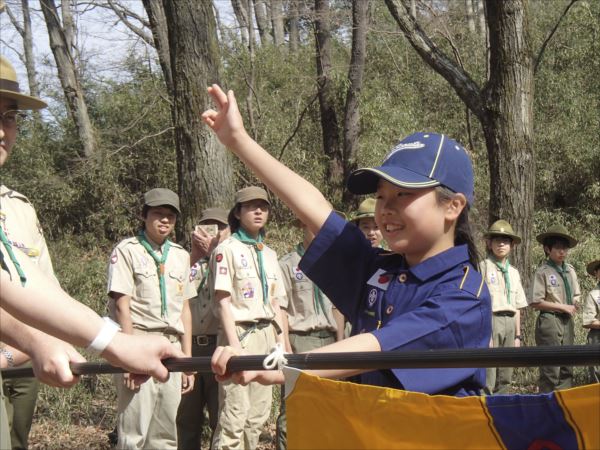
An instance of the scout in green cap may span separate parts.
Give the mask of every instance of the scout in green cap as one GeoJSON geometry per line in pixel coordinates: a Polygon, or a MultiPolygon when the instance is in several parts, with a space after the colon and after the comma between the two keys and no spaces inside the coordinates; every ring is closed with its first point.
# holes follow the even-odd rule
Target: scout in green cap
{"type": "MultiPolygon", "coordinates": [[[[2,249],[6,258],[17,258],[23,253],[51,280],[58,285],[44,236],[34,208],[29,199],[24,195],[1,184],[0,189],[0,237],[2,249]]],[[[10,156],[18,136],[20,124],[25,120],[24,110],[38,110],[46,107],[46,103],[40,99],[22,93],[14,68],[4,56],[0,56],[0,166],[4,165],[10,156]]],[[[3,383],[7,408],[11,425],[10,438],[13,448],[27,448],[30,429],[37,399],[38,383],[35,378],[10,379],[3,383]]],[[[30,358],[11,346],[0,344],[9,364],[22,364],[30,358]]],[[[23,285],[27,285],[28,274],[21,267],[16,277],[23,285]]]]}
{"type": "MultiPolygon", "coordinates": [[[[237,190],[234,199],[234,206],[229,213],[228,219],[233,235],[217,246],[210,257],[210,289],[214,296],[213,304],[221,326],[217,337],[218,345],[228,345],[248,354],[265,354],[270,352],[276,343],[285,346],[285,337],[281,332],[283,325],[279,303],[286,303],[286,294],[277,254],[264,243],[264,230],[270,214],[271,204],[266,191],[256,185],[237,190]]],[[[252,383],[246,387],[228,382],[219,385],[219,419],[211,448],[256,448],[263,425],[270,415],[272,400],[272,387],[252,383]]]]}
{"type": "MultiPolygon", "coordinates": [[[[574,341],[574,318],[581,295],[577,276],[573,267],[565,261],[569,250],[577,244],[576,240],[563,225],[554,225],[536,237],[537,241],[543,245],[544,252],[547,258],[538,268],[535,273],[532,285],[532,294],[528,305],[541,312],[536,321],[535,337],[537,345],[544,346],[572,345],[574,341]]],[[[538,384],[540,392],[550,392],[556,389],[563,389],[572,387],[572,367],[546,367],[540,367],[540,375],[538,384]]]]}
{"type": "MultiPolygon", "coordinates": [[[[498,220],[492,224],[485,234],[487,251],[487,258],[480,263],[480,270],[492,297],[492,346],[496,348],[501,347],[519,347],[521,338],[520,331],[520,309],[527,306],[527,300],[523,289],[519,272],[510,264],[509,259],[513,246],[521,242],[521,238],[513,230],[512,226],[506,220],[498,220]]],[[[508,367],[502,368],[488,368],[486,372],[486,388],[489,393],[505,394],[509,392],[513,369],[508,367]]]]}
{"type": "MultiPolygon", "coordinates": [[[[196,297],[190,300],[192,340],[192,357],[199,357],[211,356],[216,347],[219,320],[213,315],[212,300],[213,300],[208,281],[209,275],[209,257],[218,244],[230,236],[228,221],[228,210],[221,208],[215,207],[203,210],[197,227],[192,234],[191,265],[190,277],[197,293],[196,297]],[[217,230],[216,236],[210,235],[202,226],[214,226],[217,230]]],[[[201,449],[201,440],[205,419],[205,407],[208,413],[208,423],[212,432],[216,429],[218,418],[218,384],[213,374],[208,373],[204,374],[197,373],[193,390],[182,398],[178,409],[177,418],[178,445],[179,449],[201,449]]]]}
{"type": "MultiPolygon", "coordinates": [[[[600,258],[588,263],[586,269],[588,274],[594,277],[597,283],[593,289],[588,294],[585,301],[583,316],[583,327],[588,328],[589,332],[587,338],[587,344],[594,345],[600,344],[600,258]]],[[[600,383],[600,366],[589,367],[590,383],[600,383]]]]}
{"type": "Polygon", "coordinates": [[[376,201],[372,198],[368,198],[363,201],[360,204],[357,211],[352,216],[351,221],[362,231],[365,236],[371,243],[372,247],[380,247],[384,238],[375,221],[375,207],[376,201]]]}
{"type": "MultiPolygon", "coordinates": [[[[156,188],[144,193],[142,212],[143,227],[137,236],[123,240],[114,249],[109,260],[107,290],[112,318],[117,321],[125,333],[144,335],[163,335],[187,356],[191,356],[191,317],[189,300],[197,295],[190,278],[190,255],[181,246],[169,239],[173,231],[180,210],[179,197],[170,189],[156,188]]],[[[169,381],[163,384],[151,379],[141,385],[128,374],[115,375],[118,403],[117,412],[118,448],[137,448],[142,441],[146,448],[177,449],[176,415],[182,394],[189,392],[194,387],[194,374],[181,373],[170,377],[169,381]]]]}

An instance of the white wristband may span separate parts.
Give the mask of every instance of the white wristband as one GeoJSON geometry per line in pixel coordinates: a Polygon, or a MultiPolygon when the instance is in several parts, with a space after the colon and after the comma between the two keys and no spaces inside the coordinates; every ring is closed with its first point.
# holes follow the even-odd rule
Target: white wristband
{"type": "Polygon", "coordinates": [[[95,355],[100,355],[104,351],[111,341],[116,334],[121,329],[119,325],[109,318],[107,317],[103,317],[104,323],[101,329],[97,335],[94,339],[85,350],[95,355]]]}

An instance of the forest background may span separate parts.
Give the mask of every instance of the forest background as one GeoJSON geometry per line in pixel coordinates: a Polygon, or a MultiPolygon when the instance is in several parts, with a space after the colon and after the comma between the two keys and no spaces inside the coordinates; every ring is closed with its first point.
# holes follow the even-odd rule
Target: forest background
{"type": "MultiPolygon", "coordinates": [[[[594,285],[584,266],[600,254],[600,1],[568,0],[314,0],[179,0],[175,2],[155,0],[62,0],[6,0],[6,12],[0,15],[0,51],[18,67],[22,88],[49,101],[48,111],[32,115],[22,128],[16,148],[1,174],[2,183],[27,195],[36,207],[61,285],[74,297],[104,314],[107,258],[114,244],[138,230],[140,194],[158,185],[178,191],[185,207],[177,238],[185,244],[202,208],[218,204],[229,208],[234,191],[257,180],[212,139],[196,117],[208,104],[204,87],[214,81],[236,91],[248,129],[259,143],[326,193],[337,208],[350,213],[361,199],[348,197],[342,182],[353,167],[377,165],[397,140],[417,130],[442,131],[465,145],[473,159],[476,176],[476,199],[471,215],[483,255],[482,235],[495,217],[509,218],[527,240],[516,260],[526,285],[544,254],[533,237],[555,222],[563,223],[580,242],[570,255],[585,294],[594,285]],[[481,98],[491,103],[494,116],[494,95],[510,97],[510,92],[488,90],[495,77],[494,52],[500,46],[493,16],[497,5],[510,7],[508,13],[521,18],[513,37],[524,42],[532,84],[525,97],[531,114],[523,127],[532,129],[525,139],[499,149],[490,145],[485,116],[452,75],[469,74],[463,86],[480,88],[481,98]],[[450,69],[443,78],[427,61],[410,27],[415,26],[438,47],[428,55],[446,55],[450,69]],[[115,43],[92,32],[94,27],[114,32],[115,43]],[[52,52],[39,51],[49,43],[52,52]]],[[[114,416],[114,394],[109,377],[89,377],[69,392],[45,387],[38,404],[34,445],[66,448],[69,442],[97,442],[98,429],[111,430],[114,416]]],[[[268,235],[269,242],[282,256],[300,236],[290,225],[292,213],[276,200],[268,235]]],[[[514,391],[532,392],[537,370],[516,370],[514,391]]],[[[533,345],[533,313],[524,314],[525,345],[533,345]]],[[[586,342],[578,317],[577,344],[586,342]]],[[[578,384],[586,381],[583,368],[576,370],[578,384]]],[[[507,115],[517,115],[518,104],[507,115]]]]}

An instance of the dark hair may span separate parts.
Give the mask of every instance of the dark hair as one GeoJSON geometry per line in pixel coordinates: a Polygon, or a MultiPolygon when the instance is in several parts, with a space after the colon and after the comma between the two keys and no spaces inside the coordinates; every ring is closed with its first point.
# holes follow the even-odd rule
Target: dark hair
{"type": "Polygon", "coordinates": [[[570,245],[569,240],[563,237],[557,236],[550,236],[543,239],[543,246],[545,255],[548,256],[549,252],[546,251],[546,247],[552,250],[553,247],[557,244],[561,243],[567,247],[568,248],[570,248],[570,245]]]}
{"type": "Polygon", "coordinates": [[[228,222],[231,232],[231,233],[235,233],[240,227],[241,224],[240,219],[236,218],[236,213],[238,216],[241,211],[241,203],[236,203],[235,205],[230,211],[228,215],[228,222]]]}
{"type": "MultiPolygon", "coordinates": [[[[143,219],[140,228],[141,230],[145,230],[145,221],[144,221],[147,217],[149,210],[154,207],[144,204],[142,208],[141,214],[142,218],[143,219]]],[[[160,205],[158,206],[163,206],[168,208],[172,210],[176,215],[179,219],[179,214],[175,208],[170,205],[160,205]]]]}
{"type": "MultiPolygon", "coordinates": [[[[455,227],[454,244],[457,245],[467,245],[469,257],[469,261],[477,271],[479,268],[480,257],[473,237],[473,233],[471,229],[469,218],[469,205],[467,204],[461,212],[457,220],[455,227]]],[[[442,186],[436,187],[436,193],[438,202],[443,202],[451,200],[456,194],[454,191],[442,186]]]]}

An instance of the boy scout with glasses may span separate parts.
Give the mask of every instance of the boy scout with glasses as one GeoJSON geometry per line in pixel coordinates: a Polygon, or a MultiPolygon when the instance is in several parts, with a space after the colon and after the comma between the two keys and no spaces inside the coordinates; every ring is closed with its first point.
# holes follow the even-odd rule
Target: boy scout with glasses
{"type": "MultiPolygon", "coordinates": [[[[218,345],[230,345],[245,354],[265,354],[270,352],[276,343],[285,344],[281,331],[281,314],[279,303],[283,301],[286,294],[276,253],[263,242],[265,234],[264,229],[269,217],[270,203],[266,191],[260,187],[252,186],[239,190],[235,195],[235,205],[229,213],[228,221],[233,235],[220,244],[213,252],[210,259],[210,278],[214,301],[221,327],[218,336],[218,345]]],[[[244,387],[228,381],[219,384],[219,418],[212,445],[213,449],[256,449],[264,423],[270,415],[272,400],[272,386],[264,386],[254,382],[244,387]]]]}
{"type": "MultiPolygon", "coordinates": [[[[109,263],[107,291],[112,300],[110,304],[111,314],[127,334],[156,334],[166,336],[175,347],[180,348],[186,356],[191,356],[191,314],[188,300],[197,294],[190,280],[190,256],[181,246],[169,240],[180,212],[179,197],[172,190],[158,188],[145,192],[142,213],[144,225],[137,236],[121,241],[112,252],[109,263]]],[[[118,403],[117,418],[118,440],[117,449],[177,449],[176,415],[181,396],[193,388],[194,378],[192,374],[172,374],[168,382],[160,383],[152,379],[140,385],[128,374],[115,375],[118,403]]]]}
{"type": "MultiPolygon", "coordinates": [[[[490,292],[492,301],[492,346],[496,348],[501,347],[519,347],[521,339],[520,330],[520,309],[528,306],[518,270],[509,264],[509,256],[514,246],[521,242],[521,238],[514,232],[512,227],[507,221],[499,220],[492,224],[485,235],[487,251],[487,258],[480,263],[480,270],[490,292]]],[[[488,368],[486,372],[486,388],[489,393],[508,394],[512,378],[513,368],[504,367],[502,368],[488,368]]]]}
{"type": "MultiPolygon", "coordinates": [[[[27,197],[0,184],[0,239],[5,255],[9,256],[13,252],[24,252],[46,276],[57,284],[47,246],[35,210],[27,197]]],[[[24,118],[21,110],[38,110],[47,107],[46,103],[37,98],[21,94],[15,70],[5,57],[0,56],[0,166],[4,165],[8,158],[19,133],[19,123],[24,118]]],[[[28,447],[28,439],[37,398],[39,384],[35,378],[12,379],[3,383],[11,430],[10,436],[13,449],[24,449],[28,447]]],[[[8,366],[28,360],[28,356],[11,347],[0,343],[0,351],[7,362],[8,366]]],[[[27,273],[22,273],[20,281],[26,285],[27,273]]]]}
{"type": "MultiPolygon", "coordinates": [[[[577,240],[561,225],[553,225],[545,232],[537,236],[536,240],[542,245],[547,259],[536,271],[533,280],[531,297],[528,301],[530,306],[540,312],[536,322],[535,337],[537,345],[542,346],[574,345],[574,322],[573,317],[577,310],[577,306],[581,295],[577,276],[572,265],[565,262],[569,249],[577,246],[577,240]]],[[[549,392],[559,389],[564,389],[572,387],[572,367],[555,367],[545,366],[540,368],[540,376],[538,384],[540,392],[549,392]]]]}
{"type": "MultiPolygon", "coordinates": [[[[589,332],[587,338],[587,343],[591,345],[600,344],[600,258],[589,263],[586,268],[588,274],[595,278],[597,283],[593,289],[587,295],[584,307],[583,316],[583,327],[588,328],[589,332]]],[[[589,367],[590,375],[590,383],[600,383],[600,366],[589,367]]]]}
{"type": "MultiPolygon", "coordinates": [[[[191,269],[190,277],[198,294],[196,298],[190,300],[190,306],[192,321],[192,357],[210,356],[214,353],[219,324],[211,304],[212,297],[209,289],[208,276],[209,278],[208,261],[211,253],[218,244],[230,236],[229,226],[227,221],[228,211],[221,208],[208,208],[203,211],[199,222],[200,226],[213,225],[218,231],[217,236],[211,236],[199,226],[192,234],[191,269]]],[[[213,374],[196,374],[193,391],[182,397],[177,416],[178,446],[180,450],[200,449],[204,420],[204,407],[208,410],[209,425],[213,434],[216,428],[218,417],[218,384],[213,374]]]]}

